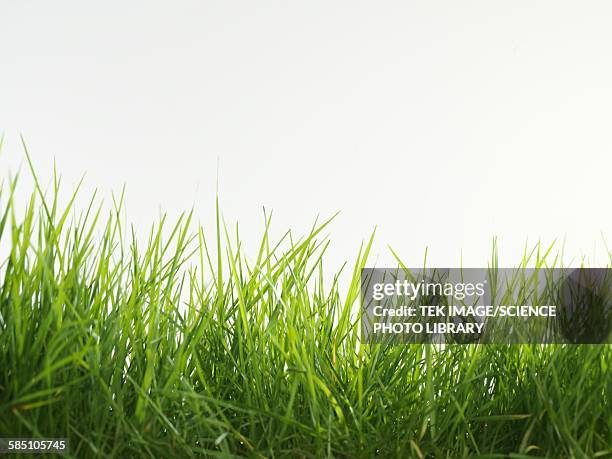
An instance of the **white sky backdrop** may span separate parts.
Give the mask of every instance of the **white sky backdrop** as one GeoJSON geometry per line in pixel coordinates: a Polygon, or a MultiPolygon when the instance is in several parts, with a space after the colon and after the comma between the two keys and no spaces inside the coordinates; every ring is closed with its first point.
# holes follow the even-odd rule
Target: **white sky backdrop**
{"type": "Polygon", "coordinates": [[[0,5],[0,130],[6,137],[0,164],[4,178],[24,160],[18,137],[23,132],[41,177],[50,178],[54,157],[68,187],[86,171],[85,201],[94,186],[107,198],[127,183],[128,216],[144,233],[163,208],[173,215],[194,205],[197,218],[212,229],[217,168],[223,213],[228,222],[239,221],[245,242],[253,251],[262,229],[262,206],[274,210],[277,235],[288,228],[305,233],[318,213],[323,217],[342,211],[331,228],[332,246],[329,259],[332,268],[355,256],[360,242],[378,225],[373,262],[382,267],[392,259],[385,244],[393,246],[408,264],[420,264],[427,245],[431,264],[457,266],[462,252],[464,266],[484,266],[489,259],[492,236],[499,236],[502,265],[512,266],[521,257],[523,242],[567,237],[567,253],[607,262],[602,240],[612,235],[611,190],[612,162],[612,2],[504,1],[337,2],[119,1],[8,1],[0,5]]]}

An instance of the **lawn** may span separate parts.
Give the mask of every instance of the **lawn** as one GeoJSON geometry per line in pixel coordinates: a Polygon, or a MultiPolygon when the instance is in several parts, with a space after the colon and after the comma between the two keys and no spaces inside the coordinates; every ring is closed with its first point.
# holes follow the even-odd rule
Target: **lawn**
{"type": "MultiPolygon", "coordinates": [[[[336,275],[325,270],[328,221],[317,224],[300,237],[289,232],[273,241],[267,218],[260,245],[251,257],[244,253],[238,228],[225,226],[219,211],[209,228],[196,225],[190,212],[171,223],[164,217],[151,228],[131,228],[122,221],[123,195],[104,206],[93,198],[90,206],[76,209],[74,199],[61,202],[57,188],[44,192],[37,180],[26,208],[18,208],[13,197],[20,180],[6,178],[0,194],[0,241],[7,249],[0,269],[0,437],[69,437],[72,457],[347,457],[524,457],[579,458],[612,457],[611,345],[368,345],[360,342],[358,307],[361,269],[366,266],[372,238],[366,239],[351,265],[336,275]],[[138,234],[149,234],[145,243],[139,242],[138,234]]],[[[541,251],[533,250],[534,263],[541,262],[541,251]]]]}

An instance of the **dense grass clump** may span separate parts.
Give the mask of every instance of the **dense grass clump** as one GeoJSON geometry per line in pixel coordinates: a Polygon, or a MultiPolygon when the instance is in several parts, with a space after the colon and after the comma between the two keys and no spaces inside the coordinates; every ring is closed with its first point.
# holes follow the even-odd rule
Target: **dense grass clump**
{"type": "MultiPolygon", "coordinates": [[[[611,346],[524,345],[520,346],[452,345],[444,347],[367,345],[360,342],[357,309],[359,298],[359,271],[365,265],[372,239],[359,251],[348,287],[339,289],[337,277],[323,272],[327,221],[297,240],[289,232],[279,241],[269,240],[269,218],[255,257],[245,258],[237,230],[228,230],[217,215],[212,231],[193,225],[189,213],[170,226],[164,218],[154,226],[146,244],[138,244],[135,230],[126,231],[120,216],[123,199],[117,199],[108,214],[93,204],[79,214],[71,202],[61,209],[55,188],[46,198],[38,185],[26,209],[18,209],[12,198],[17,180],[5,181],[0,197],[0,243],[9,248],[0,269],[0,437],[69,437],[72,457],[372,457],[524,457],[531,456],[592,458],[612,456],[611,346]]],[[[533,263],[545,262],[535,250],[533,263]]]]}

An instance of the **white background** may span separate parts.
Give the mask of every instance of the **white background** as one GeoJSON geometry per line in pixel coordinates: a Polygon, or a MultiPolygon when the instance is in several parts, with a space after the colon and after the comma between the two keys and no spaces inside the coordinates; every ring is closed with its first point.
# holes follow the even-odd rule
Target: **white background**
{"type": "MultiPolygon", "coordinates": [[[[68,189],[86,172],[85,202],[95,186],[107,200],[126,183],[129,219],[144,233],[163,209],[173,216],[194,205],[197,219],[212,231],[217,175],[223,213],[228,223],[238,221],[247,247],[254,250],[262,228],[262,206],[273,210],[276,235],[289,228],[304,234],[316,217],[341,213],[331,228],[330,270],[355,257],[360,241],[378,227],[372,264],[390,264],[389,243],[408,264],[421,264],[425,247],[429,247],[429,264],[459,266],[484,266],[489,259],[492,238],[498,235],[502,265],[511,266],[521,258],[523,243],[567,238],[567,261],[586,255],[593,263],[609,262],[603,241],[612,234],[611,193],[612,109],[612,3],[541,1],[302,2],[100,1],[3,1],[0,6],[0,128],[6,140],[0,161],[4,178],[24,160],[18,134],[23,133],[40,175],[48,182],[55,159],[68,189]]],[[[25,181],[19,189],[24,198],[32,189],[25,181]]]]}

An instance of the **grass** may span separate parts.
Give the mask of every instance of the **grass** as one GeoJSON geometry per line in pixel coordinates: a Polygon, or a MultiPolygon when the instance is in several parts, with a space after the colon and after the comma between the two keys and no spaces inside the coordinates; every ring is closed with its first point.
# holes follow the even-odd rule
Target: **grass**
{"type": "MultiPolygon", "coordinates": [[[[291,233],[271,241],[268,216],[256,257],[244,256],[237,228],[227,229],[218,213],[211,232],[194,224],[189,212],[170,225],[164,217],[151,229],[147,243],[138,243],[137,230],[122,225],[123,196],[115,200],[109,213],[93,201],[80,213],[71,199],[63,208],[58,200],[58,179],[46,197],[38,183],[25,209],[18,209],[13,198],[18,179],[5,180],[0,195],[0,243],[9,248],[0,269],[0,437],[69,437],[72,457],[374,457],[612,457],[611,346],[513,345],[386,346],[361,344],[355,309],[359,300],[359,272],[366,264],[372,238],[358,252],[347,287],[340,289],[337,276],[324,272],[327,221],[296,240],[291,233]]],[[[539,250],[534,251],[534,263],[543,263],[539,250]]]]}

